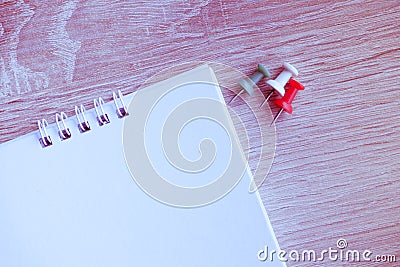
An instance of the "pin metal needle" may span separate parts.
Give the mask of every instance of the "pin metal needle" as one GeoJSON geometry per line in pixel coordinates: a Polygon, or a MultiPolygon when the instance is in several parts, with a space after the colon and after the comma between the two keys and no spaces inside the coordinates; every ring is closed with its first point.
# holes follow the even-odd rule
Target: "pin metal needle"
{"type": "Polygon", "coordinates": [[[239,93],[230,100],[228,104],[229,104],[235,100],[244,90],[243,88],[239,93]]]}
{"type": "Polygon", "coordinates": [[[260,106],[261,107],[268,101],[272,94],[273,94],[274,90],[273,90],[270,92],[269,93],[266,97],[265,99],[260,106]]]}
{"type": "Polygon", "coordinates": [[[283,109],[282,107],[274,118],[270,125],[271,127],[273,123],[274,124],[280,115],[283,111],[283,109]]]}

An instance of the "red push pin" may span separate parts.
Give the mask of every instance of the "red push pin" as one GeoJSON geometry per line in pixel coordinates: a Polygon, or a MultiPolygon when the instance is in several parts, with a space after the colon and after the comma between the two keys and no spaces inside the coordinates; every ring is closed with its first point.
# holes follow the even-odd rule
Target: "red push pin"
{"type": "Polygon", "coordinates": [[[292,103],[296,95],[299,90],[304,90],[304,86],[297,81],[292,78],[290,78],[288,82],[288,87],[283,97],[280,99],[275,100],[273,103],[279,107],[280,107],[280,109],[278,113],[275,117],[271,124],[271,125],[275,122],[282,112],[284,110],[291,115],[293,110],[292,103]]]}

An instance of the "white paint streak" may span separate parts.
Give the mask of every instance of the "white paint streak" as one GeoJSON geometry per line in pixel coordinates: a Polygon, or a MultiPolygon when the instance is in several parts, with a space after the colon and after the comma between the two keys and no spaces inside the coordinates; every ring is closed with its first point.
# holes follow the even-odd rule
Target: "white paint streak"
{"type": "Polygon", "coordinates": [[[10,95],[12,94],[11,87],[11,81],[7,74],[6,69],[6,67],[4,61],[2,57],[0,57],[0,96],[10,95]]]}
{"type": "Polygon", "coordinates": [[[71,40],[67,32],[66,27],[67,23],[76,7],[78,0],[71,1],[62,1],[61,5],[59,5],[50,19],[51,23],[49,26],[48,31],[49,34],[46,39],[51,44],[52,54],[60,58],[62,63],[62,68],[64,77],[67,83],[71,83],[73,79],[73,75],[75,68],[76,54],[82,44],[78,41],[71,40]]]}
{"type": "Polygon", "coordinates": [[[0,16],[1,21],[0,22],[0,50],[2,55],[0,58],[0,96],[4,96],[23,93],[31,91],[44,89],[48,87],[48,79],[44,73],[40,72],[35,72],[30,69],[19,64],[17,58],[17,50],[19,42],[19,37],[21,29],[28,23],[34,14],[34,12],[29,5],[20,0],[12,4],[8,4],[0,7],[1,12],[4,14],[13,14],[15,19],[11,22],[4,16],[0,16]],[[10,25],[6,25],[5,22],[10,23],[10,25]],[[8,29],[7,32],[4,28],[8,29]]]}
{"type": "Polygon", "coordinates": [[[179,33],[176,29],[183,25],[187,24],[190,20],[194,18],[198,18],[202,16],[201,12],[203,8],[205,8],[209,5],[210,1],[202,1],[198,3],[192,5],[189,0],[187,4],[191,7],[186,10],[190,11],[186,13],[182,13],[183,16],[178,18],[180,19],[170,24],[170,33],[171,33],[177,38],[197,38],[202,37],[206,35],[206,33],[196,31],[199,29],[194,29],[193,32],[185,32],[179,33]]]}

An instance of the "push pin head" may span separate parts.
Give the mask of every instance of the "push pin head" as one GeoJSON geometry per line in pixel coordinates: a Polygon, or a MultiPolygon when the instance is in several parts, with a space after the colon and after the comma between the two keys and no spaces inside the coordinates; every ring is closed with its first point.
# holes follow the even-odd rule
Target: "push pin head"
{"type": "Polygon", "coordinates": [[[288,82],[288,88],[285,93],[283,97],[274,101],[274,104],[281,108],[271,124],[273,124],[277,119],[282,112],[283,110],[290,114],[292,114],[293,110],[292,103],[296,95],[299,90],[304,90],[304,86],[297,81],[291,78],[290,78],[288,82]]]}
{"type": "Polygon", "coordinates": [[[265,77],[270,77],[271,75],[268,69],[262,64],[258,64],[258,68],[257,71],[247,78],[240,81],[239,82],[239,83],[243,89],[244,90],[250,95],[252,95],[254,92],[254,86],[259,82],[265,77]]]}
{"type": "Polygon", "coordinates": [[[285,62],[286,63],[283,63],[285,69],[281,72],[275,80],[268,80],[267,83],[269,85],[274,89],[268,94],[263,102],[260,107],[262,107],[269,99],[274,92],[277,92],[280,96],[284,96],[285,92],[284,88],[287,83],[292,76],[297,76],[298,72],[296,68],[290,64],[285,62]]]}
{"type": "Polygon", "coordinates": [[[239,95],[245,91],[251,96],[254,92],[254,86],[259,82],[265,77],[270,77],[271,75],[268,69],[262,64],[258,64],[257,71],[255,72],[247,78],[243,79],[238,82],[242,89],[229,103],[236,99],[239,95]]]}
{"type": "Polygon", "coordinates": [[[290,64],[285,62],[284,65],[283,63],[285,69],[281,72],[275,80],[268,80],[267,83],[268,84],[278,93],[282,96],[286,93],[285,92],[284,88],[286,84],[292,76],[296,77],[298,74],[298,72],[296,68],[290,64]]]}

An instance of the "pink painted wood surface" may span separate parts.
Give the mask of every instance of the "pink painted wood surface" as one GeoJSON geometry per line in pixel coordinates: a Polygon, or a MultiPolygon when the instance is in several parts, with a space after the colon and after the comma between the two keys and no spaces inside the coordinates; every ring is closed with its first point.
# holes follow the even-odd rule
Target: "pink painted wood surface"
{"type": "MultiPolygon", "coordinates": [[[[0,4],[0,142],[5,142],[36,129],[36,120],[43,118],[53,121],[55,112],[65,111],[69,116],[73,115],[73,106],[82,103],[90,107],[94,98],[100,96],[110,101],[112,90],[120,89],[125,93],[133,92],[149,77],[169,66],[185,62],[202,60],[224,63],[250,74],[258,62],[266,63],[277,76],[283,61],[289,61],[300,70],[299,80],[307,87],[295,100],[295,110],[292,116],[283,113],[277,123],[277,144],[275,162],[267,179],[260,191],[282,249],[314,249],[318,251],[336,246],[337,239],[345,238],[349,244],[348,249],[370,249],[375,254],[397,254],[398,265],[386,263],[381,266],[399,266],[400,256],[400,181],[400,121],[398,79],[400,72],[400,1],[241,1],[144,1],[126,2],[72,1],[2,0],[0,4]]],[[[343,264],[326,260],[322,263],[289,262],[287,266],[337,266],[343,264]]],[[[232,104],[237,111],[242,109],[239,101],[232,104]]],[[[248,114],[242,111],[243,120],[251,120],[248,114]]],[[[353,266],[365,266],[367,263],[354,263],[353,266]]],[[[267,94],[267,86],[261,86],[262,91],[267,94]]],[[[225,94],[227,101],[233,95],[225,94]]]]}

